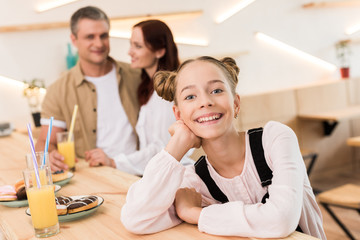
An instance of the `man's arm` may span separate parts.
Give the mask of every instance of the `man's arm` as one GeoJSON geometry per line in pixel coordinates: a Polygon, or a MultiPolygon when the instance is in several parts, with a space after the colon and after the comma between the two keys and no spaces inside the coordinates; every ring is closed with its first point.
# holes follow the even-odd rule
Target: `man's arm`
{"type": "MultiPolygon", "coordinates": [[[[35,146],[35,150],[38,151],[44,151],[46,141],[48,130],[49,125],[42,125],[40,131],[40,133],[35,146]]],[[[57,132],[61,132],[65,130],[64,129],[57,127],[53,126],[49,144],[48,151],[50,152],[57,149],[56,144],[57,144],[56,135],[57,132]]]]}
{"type": "MultiPolygon", "coordinates": [[[[50,165],[52,171],[57,171],[62,169],[67,170],[68,166],[62,161],[64,161],[64,157],[60,154],[58,153],[57,148],[57,142],[56,135],[58,132],[62,132],[65,130],[62,128],[53,126],[52,129],[48,148],[50,165]]],[[[38,136],[37,142],[35,146],[35,150],[38,151],[44,151],[47,135],[48,129],[48,125],[42,125],[39,137],[38,136]]]]}

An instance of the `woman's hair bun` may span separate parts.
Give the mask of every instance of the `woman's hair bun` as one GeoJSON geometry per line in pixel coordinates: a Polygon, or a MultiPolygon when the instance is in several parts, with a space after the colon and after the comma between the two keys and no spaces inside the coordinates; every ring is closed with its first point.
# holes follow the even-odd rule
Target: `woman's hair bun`
{"type": "Polygon", "coordinates": [[[154,84],[154,88],[158,95],[164,99],[171,102],[174,101],[175,91],[175,81],[176,73],[175,73],[168,71],[158,71],[154,76],[153,80],[154,84]]]}

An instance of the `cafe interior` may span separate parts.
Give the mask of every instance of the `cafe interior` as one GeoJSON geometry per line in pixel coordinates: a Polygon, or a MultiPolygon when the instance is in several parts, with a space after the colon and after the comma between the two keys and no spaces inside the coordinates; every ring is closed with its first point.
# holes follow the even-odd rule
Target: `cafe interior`
{"type": "MultiPolygon", "coordinates": [[[[9,1],[1,0],[0,13],[0,185],[13,185],[23,177],[22,172],[26,167],[25,155],[31,152],[29,141],[30,130],[35,143],[40,131],[39,118],[41,114],[41,107],[47,88],[77,62],[77,50],[70,40],[69,18],[77,9],[87,6],[97,6],[110,17],[110,56],[119,61],[130,63],[131,59],[128,53],[132,26],[141,20],[154,19],[162,20],[170,27],[177,45],[181,62],[204,55],[219,58],[228,56],[235,59],[240,69],[237,92],[240,96],[240,114],[235,120],[235,127],[240,131],[263,126],[269,121],[278,121],[290,127],[296,134],[309,179],[322,214],[324,231],[328,240],[345,239],[360,239],[360,67],[360,34],[360,0],[235,0],[217,1],[213,0],[199,1],[187,0],[177,1],[155,0],[151,1],[77,0],[22,0],[9,1]]],[[[255,239],[259,238],[209,235],[198,231],[196,226],[184,223],[170,229],[150,235],[138,235],[127,232],[120,220],[120,214],[129,187],[140,178],[109,167],[91,168],[81,158],[76,164],[76,170],[55,195],[100,195],[98,206],[86,216],[59,218],[61,232],[49,239],[255,239]]],[[[0,239],[35,239],[32,222],[27,210],[27,205],[6,204],[0,201],[0,239]]],[[[285,239],[318,239],[295,231],[285,239]]],[[[195,162],[204,152],[198,148],[191,156],[195,162]]]]}

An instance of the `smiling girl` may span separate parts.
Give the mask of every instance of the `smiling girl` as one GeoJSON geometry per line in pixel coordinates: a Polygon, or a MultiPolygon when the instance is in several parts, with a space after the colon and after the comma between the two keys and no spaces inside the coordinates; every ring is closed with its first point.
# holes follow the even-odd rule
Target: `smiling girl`
{"type": "Polygon", "coordinates": [[[121,218],[124,225],[129,231],[140,234],[154,233],[175,226],[183,221],[193,224],[197,224],[200,231],[216,235],[270,238],[286,237],[297,229],[305,233],[326,240],[322,225],[322,217],[311,188],[295,134],[289,127],[277,122],[268,122],[262,130],[256,129],[255,134],[260,133],[260,148],[253,149],[252,135],[255,131],[238,132],[233,123],[240,109],[240,98],[235,92],[239,70],[234,60],[228,57],[220,61],[210,57],[202,57],[195,60],[189,60],[183,63],[176,72],[158,72],[154,78],[155,88],[159,96],[169,101],[174,101],[173,111],[177,120],[169,129],[171,139],[163,150],[151,159],[142,178],[130,187],[127,196],[126,203],[122,209],[121,218]],[[202,146],[207,156],[202,158],[193,166],[183,166],[178,162],[190,148],[202,146]],[[258,171],[254,156],[259,156],[259,149],[263,149],[264,162],[270,169],[272,178],[267,181],[262,181],[263,170],[258,171]],[[204,182],[203,171],[208,173],[212,186],[204,182]],[[218,192],[214,194],[214,188],[218,188],[218,192]]]}

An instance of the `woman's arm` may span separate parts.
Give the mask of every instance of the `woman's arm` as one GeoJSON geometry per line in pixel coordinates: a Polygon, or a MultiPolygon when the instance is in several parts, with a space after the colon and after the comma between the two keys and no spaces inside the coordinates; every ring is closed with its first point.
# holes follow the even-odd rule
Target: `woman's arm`
{"type": "Polygon", "coordinates": [[[145,168],[149,162],[151,158],[161,151],[163,148],[164,150],[165,144],[160,140],[153,142],[145,147],[139,150],[127,155],[123,154],[118,155],[113,158],[117,169],[124,171],[131,174],[138,175],[143,175],[144,173],[145,168]]]}
{"type": "MultiPolygon", "coordinates": [[[[162,141],[158,140],[149,144],[145,147],[139,150],[127,155],[123,154],[119,154],[119,155],[113,158],[114,159],[115,167],[120,170],[132,174],[142,176],[144,173],[146,167],[151,158],[164,149],[165,145],[162,141]]],[[[194,152],[190,150],[182,159],[181,162],[184,165],[192,164],[195,162],[189,156],[194,152]]]]}

